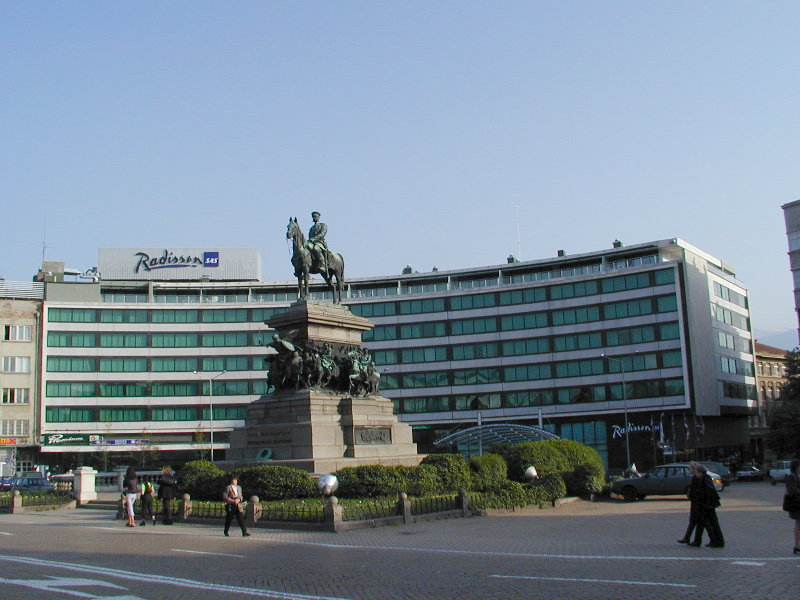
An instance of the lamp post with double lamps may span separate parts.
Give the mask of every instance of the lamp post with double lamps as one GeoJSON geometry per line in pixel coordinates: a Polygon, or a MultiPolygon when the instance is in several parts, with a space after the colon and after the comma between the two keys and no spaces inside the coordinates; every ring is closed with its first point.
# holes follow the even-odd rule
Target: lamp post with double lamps
{"type": "Polygon", "coordinates": [[[626,468],[630,468],[631,463],[628,416],[626,391],[625,362],[621,359],[611,357],[603,353],[601,357],[619,364],[621,370],[622,380],[622,394],[624,417],[626,452],[626,468]]]}
{"type": "MultiPolygon", "coordinates": [[[[210,428],[210,459],[213,464],[214,461],[214,427],[213,404],[213,381],[217,378],[225,374],[228,371],[224,370],[214,376],[209,378],[205,378],[209,384],[209,388],[210,428]]],[[[193,374],[200,374],[196,369],[193,374]]]]}

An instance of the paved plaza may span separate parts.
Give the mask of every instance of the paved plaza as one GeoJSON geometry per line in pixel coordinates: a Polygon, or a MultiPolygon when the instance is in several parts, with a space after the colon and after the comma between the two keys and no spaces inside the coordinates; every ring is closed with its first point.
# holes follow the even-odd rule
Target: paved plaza
{"type": "Polygon", "coordinates": [[[254,528],[252,537],[244,539],[232,528],[230,538],[223,537],[220,525],[149,526],[127,529],[108,512],[80,510],[0,516],[0,598],[52,599],[59,598],[101,598],[119,600],[271,598],[293,600],[332,598],[359,600],[416,599],[498,600],[539,598],[590,599],[660,599],[683,598],[735,599],[795,599],[800,597],[800,557],[792,557],[792,524],[780,507],[783,488],[766,483],[735,483],[723,493],[719,516],[726,540],[725,549],[689,548],[676,543],[687,525],[689,504],[685,499],[664,497],[631,503],[617,501],[577,502],[546,510],[528,509],[473,518],[434,521],[405,526],[374,528],[336,534],[254,528]]]}

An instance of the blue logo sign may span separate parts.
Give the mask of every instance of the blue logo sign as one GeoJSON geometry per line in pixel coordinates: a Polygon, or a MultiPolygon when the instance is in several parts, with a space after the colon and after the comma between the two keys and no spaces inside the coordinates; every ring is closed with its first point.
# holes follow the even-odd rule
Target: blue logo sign
{"type": "Polygon", "coordinates": [[[203,252],[203,267],[219,267],[219,252],[209,252],[203,252]]]}

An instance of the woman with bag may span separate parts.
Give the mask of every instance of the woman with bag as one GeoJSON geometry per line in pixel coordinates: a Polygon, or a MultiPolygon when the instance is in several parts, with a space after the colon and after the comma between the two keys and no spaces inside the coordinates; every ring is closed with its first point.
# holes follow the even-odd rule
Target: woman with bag
{"type": "Polygon", "coordinates": [[[243,496],[241,488],[238,484],[238,478],[233,474],[229,480],[229,484],[225,489],[223,493],[223,498],[226,503],[225,507],[226,511],[224,527],[224,535],[229,537],[229,529],[233,519],[235,517],[241,529],[243,538],[251,535],[244,526],[243,517],[244,508],[242,504],[243,500],[243,496]]]}
{"type": "Polygon", "coordinates": [[[795,459],[790,462],[790,471],[786,478],[786,493],[783,503],[783,509],[789,513],[789,517],[794,520],[794,543],[793,554],[800,554],[800,460],[795,459]]]}

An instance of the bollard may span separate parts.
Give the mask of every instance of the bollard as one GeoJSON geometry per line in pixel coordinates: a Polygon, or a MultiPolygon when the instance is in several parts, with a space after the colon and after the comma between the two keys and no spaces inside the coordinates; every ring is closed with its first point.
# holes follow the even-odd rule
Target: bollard
{"type": "Polygon", "coordinates": [[[343,522],[343,507],[339,505],[338,500],[335,496],[330,496],[325,506],[324,513],[325,518],[324,525],[324,531],[337,532],[342,528],[343,522]]]}
{"type": "Polygon", "coordinates": [[[190,517],[192,513],[192,504],[191,499],[189,494],[184,494],[179,502],[178,511],[178,519],[182,521],[186,521],[190,517]]]}
{"type": "Polygon", "coordinates": [[[458,491],[458,504],[460,508],[462,513],[462,517],[470,517],[469,498],[465,489],[461,488],[458,491]]]}
{"type": "Polygon", "coordinates": [[[398,508],[398,512],[403,518],[404,524],[413,523],[413,517],[411,511],[411,503],[408,499],[408,494],[402,491],[399,495],[397,506],[398,508]]]}
{"type": "Polygon", "coordinates": [[[256,524],[260,518],[262,509],[260,505],[260,501],[258,496],[253,495],[250,499],[247,505],[246,511],[245,520],[250,519],[252,524],[256,524]]]}
{"type": "Polygon", "coordinates": [[[11,513],[18,513],[22,512],[22,498],[19,490],[14,490],[12,496],[11,513]]]}

